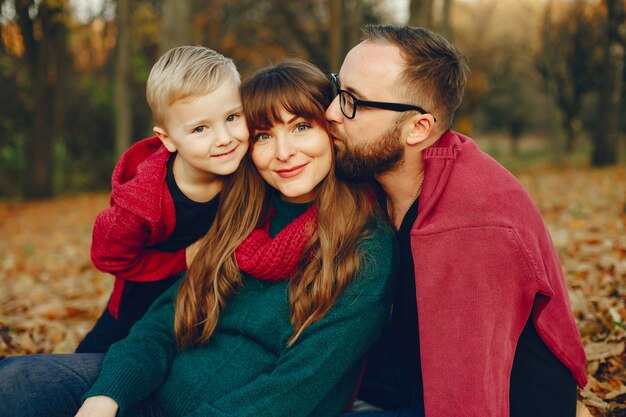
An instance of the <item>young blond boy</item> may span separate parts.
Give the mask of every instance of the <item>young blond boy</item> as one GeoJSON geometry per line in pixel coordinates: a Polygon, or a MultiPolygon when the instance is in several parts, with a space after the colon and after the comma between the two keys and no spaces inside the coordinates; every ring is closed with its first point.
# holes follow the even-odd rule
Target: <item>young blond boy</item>
{"type": "Polygon", "coordinates": [[[187,269],[193,257],[195,242],[206,233],[214,219],[224,178],[235,171],[248,149],[248,132],[243,115],[239,90],[240,76],[232,60],[208,48],[195,46],[182,46],[167,51],[153,66],[147,82],[147,98],[156,125],[153,130],[157,136],[139,141],[126,151],[114,169],[112,178],[111,207],[98,214],[94,225],[91,255],[97,269],[115,275],[115,284],[107,307],[93,328],[77,348],[77,352],[106,352],[111,344],[125,337],[134,323],[141,318],[153,301],[176,281],[179,273],[187,269]]]}

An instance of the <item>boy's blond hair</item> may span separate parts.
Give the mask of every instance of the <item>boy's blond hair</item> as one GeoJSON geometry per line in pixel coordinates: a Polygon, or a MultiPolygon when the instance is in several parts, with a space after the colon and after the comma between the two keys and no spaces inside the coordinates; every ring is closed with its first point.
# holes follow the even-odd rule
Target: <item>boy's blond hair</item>
{"type": "Polygon", "coordinates": [[[240,76],[233,61],[219,53],[209,48],[198,46],[180,46],[169,50],[159,58],[152,68],[147,82],[146,93],[148,103],[151,109],[154,120],[157,125],[163,127],[165,116],[168,106],[181,99],[208,94],[217,89],[220,84],[230,79],[240,84],[240,76]]]}

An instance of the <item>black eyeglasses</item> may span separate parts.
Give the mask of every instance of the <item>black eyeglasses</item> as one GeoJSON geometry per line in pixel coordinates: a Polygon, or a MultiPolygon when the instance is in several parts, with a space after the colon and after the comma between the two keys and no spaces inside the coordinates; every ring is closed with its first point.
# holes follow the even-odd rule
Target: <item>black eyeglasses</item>
{"type": "MultiPolygon", "coordinates": [[[[403,112],[415,110],[422,114],[426,114],[430,113],[418,106],[406,104],[383,102],[358,100],[354,95],[347,91],[342,89],[339,81],[338,74],[331,73],[331,80],[334,96],[339,95],[340,108],[344,116],[349,119],[353,119],[355,117],[357,108],[359,106],[375,108],[399,112],[403,112]]],[[[436,120],[433,116],[433,120],[436,121],[436,120]]]]}

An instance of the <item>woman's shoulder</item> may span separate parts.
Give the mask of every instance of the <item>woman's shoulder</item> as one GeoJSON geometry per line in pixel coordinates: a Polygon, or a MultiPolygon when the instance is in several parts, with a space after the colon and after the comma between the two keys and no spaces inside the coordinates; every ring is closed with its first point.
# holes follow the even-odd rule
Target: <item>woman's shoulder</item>
{"type": "Polygon", "coordinates": [[[380,252],[380,256],[393,256],[396,250],[394,232],[389,223],[376,214],[370,218],[366,225],[366,230],[362,237],[359,246],[359,251],[362,253],[371,253],[373,256],[380,252]]]}

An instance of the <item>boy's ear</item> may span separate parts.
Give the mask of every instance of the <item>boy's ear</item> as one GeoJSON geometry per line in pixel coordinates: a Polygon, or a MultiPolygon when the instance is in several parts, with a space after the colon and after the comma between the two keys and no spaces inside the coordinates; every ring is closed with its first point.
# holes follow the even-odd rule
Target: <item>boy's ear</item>
{"type": "Polygon", "coordinates": [[[421,143],[427,139],[432,131],[434,127],[435,122],[433,116],[429,114],[419,114],[409,119],[410,124],[409,131],[406,142],[409,145],[416,145],[421,143]]]}
{"type": "Polygon", "coordinates": [[[170,137],[165,130],[158,126],[153,127],[153,131],[156,135],[161,141],[168,151],[173,153],[177,150],[176,147],[173,142],[172,142],[170,137]]]}

